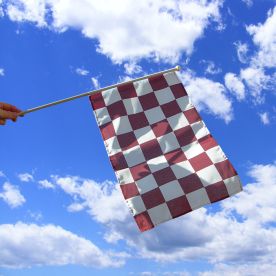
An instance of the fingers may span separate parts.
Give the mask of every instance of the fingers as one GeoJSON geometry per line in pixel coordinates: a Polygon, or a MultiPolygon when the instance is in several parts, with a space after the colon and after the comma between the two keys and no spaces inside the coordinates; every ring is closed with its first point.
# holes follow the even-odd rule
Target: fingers
{"type": "Polygon", "coordinates": [[[0,102],[0,125],[4,125],[6,124],[6,120],[9,119],[13,121],[14,122],[16,122],[17,118],[21,112],[18,108],[12,105],[6,103],[0,102]]]}
{"type": "Polygon", "coordinates": [[[6,111],[15,112],[19,112],[17,113],[21,112],[21,110],[14,106],[6,103],[0,102],[0,109],[2,109],[6,111]]]}
{"type": "Polygon", "coordinates": [[[0,118],[3,119],[9,119],[14,120],[16,119],[18,115],[17,113],[3,110],[0,109],[0,118]]]}
{"type": "Polygon", "coordinates": [[[6,121],[5,119],[0,119],[0,125],[5,125],[6,121]]]}

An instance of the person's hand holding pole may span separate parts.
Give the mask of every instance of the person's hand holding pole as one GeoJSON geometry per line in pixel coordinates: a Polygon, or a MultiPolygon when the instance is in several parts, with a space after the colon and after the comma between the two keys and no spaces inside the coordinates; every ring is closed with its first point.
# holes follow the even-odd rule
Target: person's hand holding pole
{"type": "Polygon", "coordinates": [[[21,111],[16,107],[7,103],[0,102],[0,125],[5,125],[6,121],[7,120],[9,119],[15,122],[16,121],[18,116],[21,111]]]}

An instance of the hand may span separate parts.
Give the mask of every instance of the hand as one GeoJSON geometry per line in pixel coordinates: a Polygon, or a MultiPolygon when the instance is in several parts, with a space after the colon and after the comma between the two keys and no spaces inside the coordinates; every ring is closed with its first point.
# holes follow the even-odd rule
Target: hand
{"type": "Polygon", "coordinates": [[[7,119],[9,119],[15,122],[16,121],[18,116],[21,111],[22,110],[20,110],[14,106],[6,103],[0,102],[0,125],[5,125],[7,119]]]}

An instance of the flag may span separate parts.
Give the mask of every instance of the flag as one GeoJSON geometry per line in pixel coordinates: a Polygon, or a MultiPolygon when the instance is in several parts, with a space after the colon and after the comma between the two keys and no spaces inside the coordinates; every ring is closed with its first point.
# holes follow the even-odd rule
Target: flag
{"type": "Polygon", "coordinates": [[[171,72],[149,77],[145,79],[119,85],[113,89],[105,90],[90,96],[90,98],[96,119],[101,132],[110,161],[115,172],[122,192],[138,226],[141,231],[149,230],[159,224],[185,214],[208,204],[224,199],[241,191],[242,187],[237,173],[214,138],[210,133],[189,98],[184,87],[175,72],[171,72]]]}

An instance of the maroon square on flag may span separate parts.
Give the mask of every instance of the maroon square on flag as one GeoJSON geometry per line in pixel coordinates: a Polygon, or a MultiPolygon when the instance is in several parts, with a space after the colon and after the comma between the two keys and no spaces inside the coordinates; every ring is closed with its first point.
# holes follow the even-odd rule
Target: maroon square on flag
{"type": "Polygon", "coordinates": [[[168,103],[161,105],[161,108],[163,112],[166,117],[167,118],[177,114],[181,113],[181,110],[177,102],[175,101],[176,100],[172,101],[168,103]]]}
{"type": "Polygon", "coordinates": [[[173,85],[170,87],[174,95],[174,96],[176,99],[182,97],[187,96],[187,93],[182,83],[177,84],[173,85]]]}
{"type": "Polygon", "coordinates": [[[139,99],[139,100],[144,111],[147,110],[148,110],[157,106],[159,106],[158,100],[157,99],[154,93],[148,93],[148,94],[140,96],[139,99]]]}
{"type": "Polygon", "coordinates": [[[146,162],[137,165],[130,168],[130,171],[134,180],[136,181],[141,179],[151,174],[151,172],[149,167],[147,163],[146,162]]]}
{"type": "Polygon", "coordinates": [[[136,137],[133,132],[128,132],[123,134],[117,135],[117,138],[120,146],[122,150],[125,150],[133,147],[137,145],[138,145],[138,141],[137,141],[136,137]]]}
{"type": "Polygon", "coordinates": [[[108,106],[107,107],[111,120],[112,119],[120,118],[121,117],[127,115],[127,113],[124,105],[122,101],[117,101],[119,102],[116,102],[108,106]]]}
{"type": "Polygon", "coordinates": [[[223,181],[216,183],[212,185],[207,186],[206,189],[208,195],[210,200],[210,202],[215,202],[225,198],[229,197],[229,195],[226,187],[223,181]]]}
{"type": "Polygon", "coordinates": [[[153,175],[155,179],[159,186],[164,185],[162,184],[168,183],[174,180],[176,180],[176,177],[173,172],[171,168],[169,167],[168,167],[161,170],[154,172],[153,175]]]}
{"type": "Polygon", "coordinates": [[[162,151],[160,146],[158,142],[158,140],[154,139],[156,140],[151,140],[140,145],[143,153],[147,161],[148,160],[149,160],[159,156],[162,155],[162,151]]]}
{"type": "Polygon", "coordinates": [[[184,161],[187,160],[187,159],[182,149],[177,149],[175,150],[165,154],[165,157],[169,164],[171,165],[179,163],[184,161]]]}
{"type": "Polygon", "coordinates": [[[190,159],[189,160],[189,161],[196,172],[197,171],[198,171],[209,166],[213,164],[209,157],[208,156],[205,152],[202,153],[190,159]]]}
{"type": "Polygon", "coordinates": [[[98,94],[91,95],[90,98],[93,109],[95,110],[105,107],[105,103],[104,101],[101,93],[96,93],[98,94]]]}
{"type": "Polygon", "coordinates": [[[138,130],[136,129],[142,128],[149,125],[149,123],[146,116],[144,112],[139,112],[141,113],[132,114],[128,116],[129,121],[131,126],[133,130],[138,130]]]}
{"type": "Polygon", "coordinates": [[[201,188],[203,188],[203,185],[200,179],[197,174],[193,173],[195,174],[191,174],[183,178],[179,179],[179,182],[185,194],[187,194],[195,191],[201,188]]]}
{"type": "Polygon", "coordinates": [[[146,193],[141,195],[142,198],[145,205],[147,209],[150,209],[159,205],[165,202],[165,200],[159,188],[154,189],[146,193]]]}
{"type": "Polygon", "coordinates": [[[195,108],[194,108],[184,111],[185,116],[189,122],[191,124],[196,122],[201,121],[201,119],[198,113],[195,108]]]}
{"type": "Polygon", "coordinates": [[[129,183],[131,184],[120,185],[121,190],[125,199],[128,199],[139,195],[139,192],[137,187],[135,183],[129,183]]]}
{"type": "Polygon", "coordinates": [[[105,141],[106,140],[110,138],[115,136],[116,135],[115,132],[112,122],[108,122],[110,123],[107,123],[103,125],[99,126],[103,137],[105,141]]]}
{"type": "Polygon", "coordinates": [[[138,226],[141,231],[145,231],[150,229],[154,227],[154,224],[153,224],[149,215],[147,211],[144,212],[136,215],[135,214],[134,218],[138,226]]]}
{"type": "Polygon", "coordinates": [[[173,218],[175,218],[187,213],[191,211],[193,211],[192,210],[187,199],[185,195],[171,200],[167,202],[168,207],[171,213],[173,218]]]}
{"type": "Polygon", "coordinates": [[[230,160],[226,160],[215,164],[216,167],[218,171],[224,180],[232,177],[236,175],[237,175],[237,173],[230,162],[228,161],[230,160]]]}
{"type": "Polygon", "coordinates": [[[183,85],[174,72],[170,72],[149,77],[142,80],[136,80],[135,85],[131,82],[118,85],[116,90],[105,90],[90,96],[91,103],[95,113],[95,117],[99,126],[110,161],[118,179],[122,193],[140,230],[145,231],[153,228],[161,223],[185,214],[203,206],[208,202],[216,202],[242,190],[241,184],[236,171],[206,127],[197,111],[190,102],[189,97],[183,85]],[[190,104],[181,106],[181,101],[190,104]],[[128,101],[127,110],[124,101],[128,101]],[[107,93],[115,93],[111,95],[107,93]]]}
{"type": "Polygon", "coordinates": [[[157,76],[151,77],[149,78],[149,82],[152,87],[153,90],[155,91],[163,89],[169,86],[168,85],[168,84],[164,76],[163,75],[159,75],[157,76]]]}
{"type": "Polygon", "coordinates": [[[122,152],[120,152],[110,156],[110,160],[113,167],[116,171],[124,169],[128,167],[127,163],[124,156],[122,152]]]}
{"type": "Polygon", "coordinates": [[[137,97],[136,91],[134,87],[133,83],[125,83],[127,84],[122,84],[117,87],[118,90],[122,99],[132,98],[137,97]]]}
{"type": "Polygon", "coordinates": [[[200,144],[206,152],[209,148],[210,149],[218,145],[214,138],[210,134],[206,136],[205,136],[198,140],[200,144]]]}
{"type": "Polygon", "coordinates": [[[190,125],[189,125],[182,128],[176,130],[175,133],[176,136],[180,145],[181,146],[185,146],[197,140],[196,139],[196,138],[192,128],[190,125]]]}
{"type": "Polygon", "coordinates": [[[166,134],[173,131],[172,130],[172,129],[167,120],[162,120],[162,121],[152,124],[152,126],[151,126],[154,133],[156,137],[164,136],[166,134]]]}

